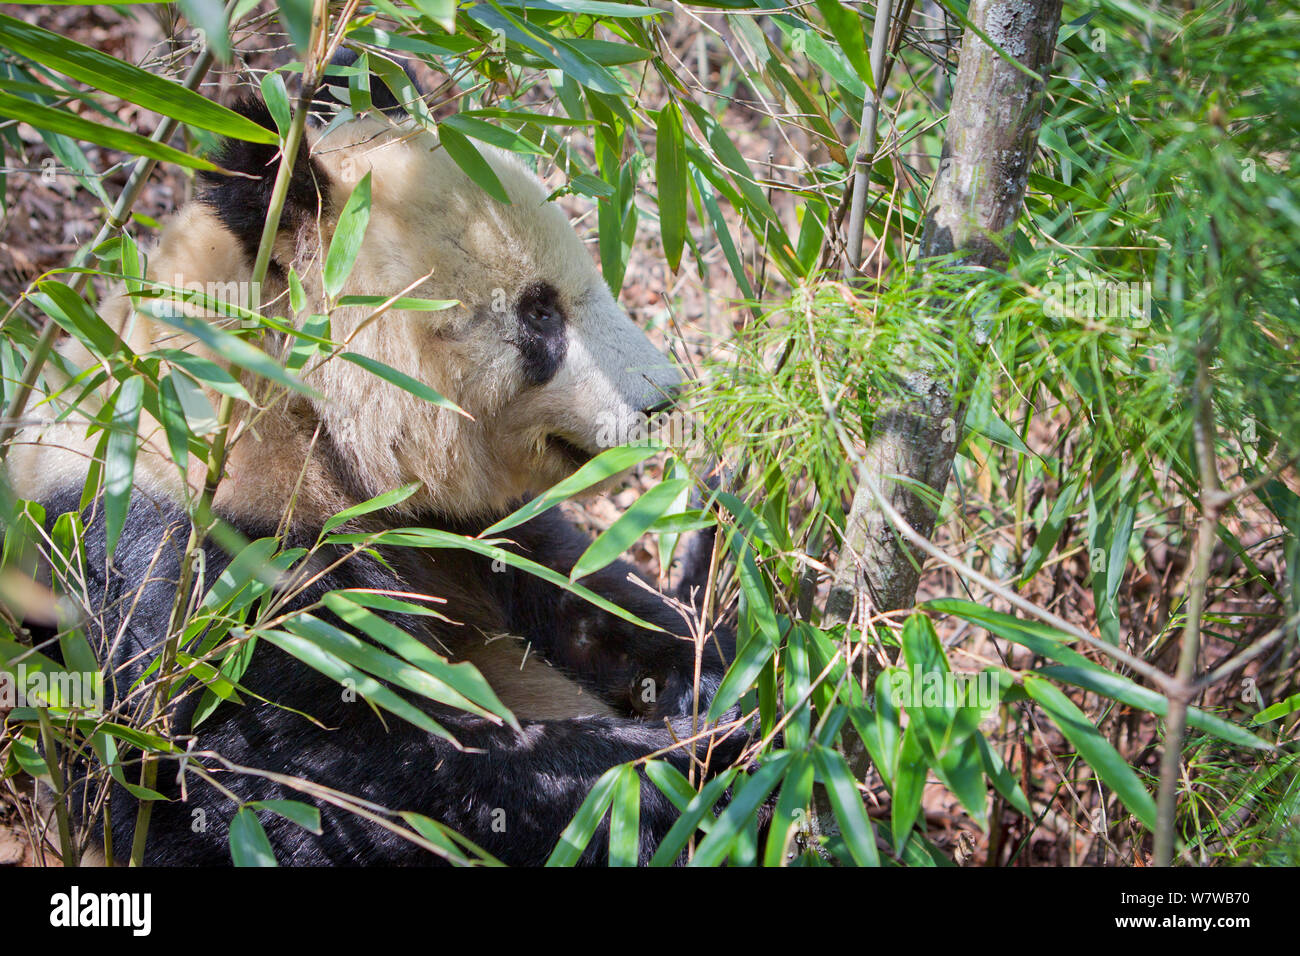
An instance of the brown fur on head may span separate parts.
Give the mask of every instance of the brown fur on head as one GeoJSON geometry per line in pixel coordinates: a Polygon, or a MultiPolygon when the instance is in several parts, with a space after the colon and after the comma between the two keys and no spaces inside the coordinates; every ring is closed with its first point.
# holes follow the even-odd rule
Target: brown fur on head
{"type": "MultiPolygon", "coordinates": [[[[298,516],[316,520],[352,502],[416,480],[423,486],[405,505],[459,519],[488,514],[558,481],[668,398],[680,381],[676,371],[619,308],[582,243],[535,176],[507,153],[478,147],[511,198],[509,205],[494,200],[462,173],[431,133],[378,118],[361,118],[307,138],[308,162],[301,162],[279,237],[273,251],[273,278],[260,297],[267,315],[288,312],[283,280],[291,268],[302,278],[308,305],[296,323],[328,309],[320,269],[339,212],[362,177],[370,174],[372,205],[364,241],[343,294],[456,300],[458,305],[441,312],[392,309],[375,318],[371,307],[336,307],[331,313],[331,338],[423,382],[458,404],[471,418],[430,404],[346,361],[309,362],[303,377],[322,399],[287,398],[256,416],[242,415],[219,502],[276,519],[299,486],[298,516]]],[[[166,230],[148,269],[155,280],[205,286],[251,279],[248,236],[237,235],[241,223],[256,225],[245,206],[256,193],[243,184],[216,183],[166,230]]],[[[90,449],[80,424],[27,429],[9,462],[20,494],[37,498],[40,489],[85,474],[90,449]]],[[[104,316],[140,353],[159,347],[199,349],[162,322],[134,312],[121,297],[104,316]]],[[[139,483],[173,495],[180,487],[157,424],[144,417],[141,427],[147,441],[137,468],[139,483]]],[[[248,163],[253,176],[274,177],[264,157],[248,163]]],[[[64,353],[84,368],[90,357],[74,344],[64,353]]]]}

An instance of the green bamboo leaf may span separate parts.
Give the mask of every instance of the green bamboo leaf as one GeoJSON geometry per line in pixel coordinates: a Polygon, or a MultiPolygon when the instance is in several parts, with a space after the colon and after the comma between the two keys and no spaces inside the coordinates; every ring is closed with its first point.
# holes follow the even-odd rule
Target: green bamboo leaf
{"type": "MultiPolygon", "coordinates": [[[[441,612],[422,605],[381,594],[357,589],[343,589],[333,593],[341,595],[351,601],[364,607],[403,614],[434,617],[444,620],[449,620],[441,612]]],[[[446,599],[420,595],[422,599],[444,601],[446,599]]]]}
{"type": "Polygon", "coordinates": [[[367,610],[341,592],[332,592],[324,596],[323,602],[338,618],[371,638],[432,678],[444,703],[487,717],[496,717],[518,729],[518,722],[497,696],[487,681],[470,662],[452,663],[432,651],[428,645],[409,634],[386,619],[367,610]]]}
{"type": "Polygon", "coordinates": [[[422,483],[417,481],[405,485],[343,510],[326,520],[323,526],[322,535],[327,533],[357,517],[392,507],[406,500],[421,487],[422,483]]]}
{"type": "Polygon", "coordinates": [[[509,196],[492,167],[475,146],[456,128],[443,123],[439,127],[438,133],[440,143],[462,172],[489,195],[498,201],[508,205],[511,201],[509,196]]]}
{"type": "Polygon", "coordinates": [[[317,835],[322,833],[320,812],[318,808],[302,802],[284,799],[266,799],[247,803],[244,809],[252,810],[263,809],[274,813],[317,835]]]}
{"type": "Polygon", "coordinates": [[[430,733],[454,741],[451,734],[420,710],[382,684],[333,654],[319,647],[315,641],[287,631],[268,629],[259,631],[258,635],[304,663],[342,685],[355,687],[357,694],[376,705],[430,733]]]}
{"type": "Polygon", "coordinates": [[[223,64],[229,64],[231,57],[231,47],[228,21],[223,0],[178,0],[181,9],[192,27],[200,32],[201,42],[211,49],[215,57],[223,64]]]}
{"type": "MultiPolygon", "coordinates": [[[[1040,673],[1084,688],[1160,716],[1167,712],[1167,698],[1090,660],[1069,646],[1075,638],[1045,624],[1019,619],[1011,615],[993,611],[980,604],[959,599],[944,598],[926,602],[923,609],[952,614],[984,627],[993,634],[1029,648],[1037,654],[1059,662],[1064,666],[1050,665],[1040,668],[1040,673]]],[[[1197,708],[1188,707],[1187,719],[1189,725],[1238,745],[1263,750],[1273,750],[1273,745],[1249,733],[1244,728],[1197,708]]]]}
{"type": "Polygon", "coordinates": [[[571,475],[511,514],[497,522],[481,533],[479,537],[488,537],[517,526],[536,517],[586,489],[606,481],[664,450],[663,446],[655,444],[634,446],[618,446],[602,452],[571,475]]]}
{"type": "Polygon", "coordinates": [[[375,534],[335,534],[326,539],[326,543],[367,544],[418,547],[463,549],[534,575],[562,589],[579,596],[598,607],[638,627],[654,631],[663,631],[661,627],[645,621],[552,569],[499,546],[495,543],[430,528],[404,528],[375,534]]]}
{"type": "MultiPolygon", "coordinates": [[[[972,735],[951,743],[941,754],[927,753],[931,765],[942,782],[958,799],[982,829],[987,829],[987,806],[988,798],[981,750],[972,735]]],[[[929,746],[923,739],[922,746],[929,746]]]]}
{"type": "Polygon", "coordinates": [[[697,791],[685,776],[671,764],[662,760],[652,760],[643,765],[647,778],[681,811],[685,811],[697,795],[697,791]]]}
{"type": "Polygon", "coordinates": [[[451,410],[473,421],[470,414],[426,384],[375,359],[358,353],[344,352],[337,357],[363,368],[380,378],[403,390],[437,406],[451,410]]]}
{"type": "Polygon", "coordinates": [[[409,811],[404,811],[398,814],[424,838],[437,847],[436,851],[454,865],[482,865],[494,867],[505,866],[501,862],[472,841],[448,827],[423,815],[409,811]]]}
{"type": "Polygon", "coordinates": [[[173,309],[162,309],[155,316],[163,322],[190,334],[231,363],[309,397],[322,398],[316,392],[288,373],[267,354],[236,335],[224,331],[202,319],[190,316],[173,309]]]}
{"type": "Polygon", "coordinates": [[[1027,817],[1033,817],[1033,812],[1027,798],[1016,779],[1009,771],[1001,758],[982,734],[976,734],[975,739],[979,748],[985,772],[999,793],[1018,811],[1027,817]]]}
{"type": "Polygon", "coordinates": [[[80,341],[96,356],[106,358],[122,350],[128,360],[133,354],[112,328],[70,287],[55,280],[45,280],[37,283],[37,292],[30,296],[30,300],[49,316],[60,326],[80,341]]]}
{"type": "Polygon", "coordinates": [[[377,308],[386,305],[388,309],[402,311],[441,311],[460,305],[459,300],[434,300],[419,298],[399,297],[394,300],[390,297],[377,295],[352,295],[339,297],[338,306],[360,306],[377,308]]]}
{"type": "Polygon", "coordinates": [[[260,86],[264,101],[282,138],[287,136],[291,125],[292,111],[288,93],[283,78],[280,73],[272,71],[266,74],[261,81],[260,86]]]}
{"type": "Polygon", "coordinates": [[[674,505],[680,493],[691,484],[685,479],[671,479],[660,483],[642,495],[607,529],[599,535],[577,560],[570,573],[570,580],[576,580],[607,566],[622,554],[674,505]]]}
{"type": "Polygon", "coordinates": [[[1036,575],[1056,544],[1064,528],[1065,521],[1073,509],[1079,487],[1079,480],[1075,479],[1062,487],[1043,526],[1039,530],[1038,534],[1025,562],[1025,567],[1021,575],[1021,583],[1026,582],[1036,575]]]}
{"type": "Polygon", "coordinates": [[[753,625],[748,639],[743,645],[736,659],[729,668],[709,709],[709,718],[716,720],[745,694],[777,651],[782,631],[748,543],[737,531],[731,534],[733,551],[736,555],[742,594],[745,598],[745,620],[753,625]]]}
{"type": "Polygon", "coordinates": [[[651,59],[655,54],[652,50],[625,42],[614,42],[592,38],[567,38],[566,42],[569,48],[600,66],[604,67],[625,65],[651,59]]]}
{"type": "Polygon", "coordinates": [[[657,848],[650,865],[655,867],[671,865],[676,862],[687,842],[697,829],[709,831],[716,822],[712,818],[712,811],[737,773],[733,768],[728,770],[708,781],[702,789],[692,797],[657,848]]]}
{"type": "Polygon", "coordinates": [[[545,10],[561,10],[572,13],[587,14],[598,17],[619,18],[641,18],[661,16],[664,12],[651,6],[601,0],[531,0],[519,5],[545,10]]]}
{"type": "MultiPolygon", "coordinates": [[[[750,299],[755,298],[754,291],[747,275],[735,241],[731,235],[730,226],[723,214],[717,200],[716,195],[706,176],[698,167],[698,156],[696,164],[691,170],[692,175],[701,203],[704,207],[715,236],[723,250],[733,277],[744,296],[750,299]]],[[[696,151],[688,149],[688,153],[696,151]]]]}
{"type": "Polygon", "coordinates": [[[236,867],[274,867],[278,865],[268,838],[254,810],[246,806],[238,811],[230,824],[229,843],[233,862],[236,867]]]}
{"type": "Polygon", "coordinates": [[[1251,723],[1256,726],[1279,719],[1300,710],[1300,694],[1294,694],[1269,706],[1259,713],[1252,719],[1251,723]]]}
{"type": "Polygon", "coordinates": [[[556,846],[545,863],[546,867],[572,866],[577,863],[585,849],[591,841],[599,824],[613,800],[615,788],[621,778],[624,768],[621,764],[605,772],[594,784],[570,823],[562,833],[556,846]]]}
{"type": "Polygon", "coordinates": [[[171,458],[180,475],[184,478],[188,476],[188,446],[190,433],[172,376],[179,373],[171,373],[159,380],[159,419],[164,429],[171,458]]]}
{"type": "MultiPolygon", "coordinates": [[[[425,103],[420,90],[415,87],[405,70],[394,61],[385,57],[371,54],[366,58],[373,72],[389,90],[405,111],[427,129],[436,129],[436,124],[425,103]]],[[[413,52],[428,53],[417,46],[413,52]]]]}
{"type": "Polygon", "coordinates": [[[687,231],[687,211],[688,173],[681,113],[675,102],[671,102],[660,111],[656,142],[656,178],[661,232],[665,255],[673,273],[678,270],[687,231]]]}
{"type": "Polygon", "coordinates": [[[737,787],[731,801],[697,848],[690,865],[694,867],[710,867],[720,865],[733,850],[733,844],[746,828],[755,813],[790,767],[792,756],[789,752],[778,754],[767,761],[737,787]]]}
{"type": "Polygon", "coordinates": [[[550,155],[547,151],[515,131],[490,124],[480,119],[462,114],[454,114],[441,121],[441,129],[451,128],[467,137],[471,137],[508,151],[519,153],[542,156],[550,155]]]}
{"type": "Polygon", "coordinates": [[[1086,715],[1061,691],[1048,681],[1028,673],[1024,678],[1024,689],[1043,709],[1058,727],[1066,738],[1102,781],[1118,795],[1128,809],[1149,829],[1154,830],[1156,826],[1156,809],[1155,802],[1133,769],[1088,719],[1086,715]]]}
{"type": "Polygon", "coordinates": [[[597,91],[618,96],[625,94],[623,84],[610,72],[566,42],[532,21],[523,21],[515,17],[493,0],[474,5],[465,11],[468,16],[489,30],[498,30],[510,41],[534,54],[583,85],[597,91]]]}
{"type": "Polygon", "coordinates": [[[105,531],[108,555],[113,555],[124,526],[134,488],[133,480],[138,444],[138,427],[145,380],[140,376],[131,376],[119,387],[113,399],[111,427],[106,446],[104,474],[105,531]]]}
{"type": "Polygon", "coordinates": [[[457,0],[411,0],[411,4],[425,16],[449,32],[454,32],[455,15],[457,0]]]}
{"type": "Polygon", "coordinates": [[[188,375],[218,392],[252,404],[252,398],[242,384],[217,363],[197,354],[176,349],[159,349],[149,354],[164,358],[171,364],[184,370],[188,375]]]}
{"type": "Polygon", "coordinates": [[[280,18],[296,50],[300,54],[307,54],[311,35],[314,0],[277,0],[280,18]]]}
{"type": "Polygon", "coordinates": [[[636,866],[639,860],[640,830],[640,776],[633,764],[625,764],[620,769],[611,803],[609,861],[610,867],[621,867],[636,866]]]}
{"type": "MultiPolygon", "coordinates": [[[[7,16],[0,15],[0,46],[27,57],[51,69],[143,108],[222,135],[253,142],[273,144],[278,140],[274,134],[246,117],[207,99],[200,94],[61,35],[7,16]]],[[[63,133],[93,142],[98,140],[61,129],[63,133]]],[[[8,115],[0,96],[0,113],[8,115]]],[[[134,149],[125,149],[143,155],[150,155],[134,149]]],[[[216,168],[208,164],[199,168],[216,168]]]]}
{"type": "Polygon", "coordinates": [[[797,753],[782,785],[770,825],[762,865],[770,867],[784,866],[787,861],[788,848],[797,828],[801,813],[805,813],[811,797],[814,778],[813,759],[806,753],[797,753]]]}
{"type": "Polygon", "coordinates": [[[295,316],[306,309],[306,293],[296,269],[291,266],[289,270],[289,284],[290,306],[295,316]]]}
{"type": "Polygon", "coordinates": [[[893,798],[891,809],[891,833],[896,856],[902,853],[920,811],[922,791],[926,780],[927,766],[917,724],[909,724],[904,731],[897,772],[892,788],[893,798]]]}
{"type": "MultiPolygon", "coordinates": [[[[430,669],[423,669],[374,646],[310,614],[300,614],[284,624],[287,630],[311,641],[318,647],[345,662],[385,681],[432,700],[491,719],[495,716],[455,690],[432,670],[440,671],[450,665],[434,657],[429,661],[430,669]]],[[[369,612],[352,615],[354,621],[368,636],[390,638],[396,628],[369,612]],[[384,628],[377,624],[389,624],[384,628]]]]}
{"type": "Polygon", "coordinates": [[[849,765],[840,753],[825,746],[816,746],[813,752],[817,772],[826,788],[831,801],[833,811],[851,855],[858,866],[877,867],[880,862],[873,829],[849,765]]]}
{"type": "MultiPolygon", "coordinates": [[[[863,726],[859,728],[860,735],[873,761],[886,780],[892,780],[897,772],[902,734],[901,714],[894,701],[892,689],[896,668],[886,668],[877,678],[874,689],[875,707],[871,711],[863,707],[863,726]]],[[[857,713],[850,712],[856,727],[860,720],[857,713]]]]}
{"type": "Polygon", "coordinates": [[[576,118],[565,116],[554,116],[536,113],[524,110],[511,110],[495,108],[482,108],[484,109],[464,110],[454,115],[461,117],[487,119],[533,124],[541,126],[558,126],[562,127],[599,125],[593,120],[576,118]]]}
{"type": "Polygon", "coordinates": [[[352,271],[369,222],[371,207],[371,173],[367,172],[358,183],[349,196],[339,217],[326,257],[323,272],[324,289],[331,298],[338,295],[352,271]]]}

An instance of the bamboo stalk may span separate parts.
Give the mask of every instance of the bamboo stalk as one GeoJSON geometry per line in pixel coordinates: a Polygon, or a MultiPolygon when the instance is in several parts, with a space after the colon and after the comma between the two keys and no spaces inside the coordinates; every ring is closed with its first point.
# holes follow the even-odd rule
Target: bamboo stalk
{"type": "MultiPolygon", "coordinates": [[[[162,716],[170,693],[189,594],[193,586],[195,559],[200,552],[212,524],[212,504],[225,469],[234,398],[223,394],[218,408],[217,422],[203,488],[191,520],[191,528],[181,566],[181,577],[173,604],[168,635],[159,664],[152,705],[154,720],[162,716]]],[[[312,32],[297,106],[284,142],[250,284],[253,289],[259,288],[265,279],[295,163],[305,132],[305,123],[325,63],[328,13],[326,0],[315,0],[312,21],[312,32]]],[[[130,866],[142,866],[153,802],[143,799],[138,806],[130,859],[130,866]]],[[[141,785],[152,790],[157,774],[157,759],[146,753],[142,760],[141,785]]]]}
{"type": "Polygon", "coordinates": [[[866,200],[869,190],[870,174],[877,146],[879,110],[885,87],[884,64],[888,41],[891,10],[891,0],[878,0],[873,32],[870,60],[874,89],[865,97],[860,127],[861,133],[854,163],[853,195],[848,230],[848,244],[843,265],[843,276],[849,282],[859,274],[864,237],[866,200]]]}

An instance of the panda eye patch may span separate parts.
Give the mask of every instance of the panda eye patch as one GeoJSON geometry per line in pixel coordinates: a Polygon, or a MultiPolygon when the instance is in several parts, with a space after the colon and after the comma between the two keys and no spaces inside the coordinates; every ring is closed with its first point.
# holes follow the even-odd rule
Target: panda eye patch
{"type": "Polygon", "coordinates": [[[519,297],[516,307],[518,326],[513,339],[521,354],[527,379],[537,385],[545,384],[556,374],[567,349],[567,337],[565,331],[566,318],[556,290],[548,283],[536,283],[527,287],[519,297]]]}

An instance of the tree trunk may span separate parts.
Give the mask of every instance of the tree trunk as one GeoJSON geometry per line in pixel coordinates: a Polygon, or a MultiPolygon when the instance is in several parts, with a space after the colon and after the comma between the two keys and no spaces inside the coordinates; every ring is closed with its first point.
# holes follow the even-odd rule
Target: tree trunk
{"type": "MultiPolygon", "coordinates": [[[[944,147],[921,242],[921,259],[955,256],[940,267],[1005,269],[1010,241],[1022,204],[1042,116],[1043,74],[1050,65],[1059,26],[1061,0],[973,0],[963,42],[944,147]],[[994,50],[979,34],[985,35],[1021,66],[994,50]]],[[[923,558],[897,536],[871,491],[871,481],[919,534],[931,536],[937,512],[896,476],[924,483],[942,498],[961,431],[962,408],[958,406],[951,379],[913,357],[900,355],[900,395],[879,411],[862,463],[868,474],[860,477],[826,607],[826,623],[847,621],[860,595],[874,612],[908,609],[914,602],[923,558]]]]}

